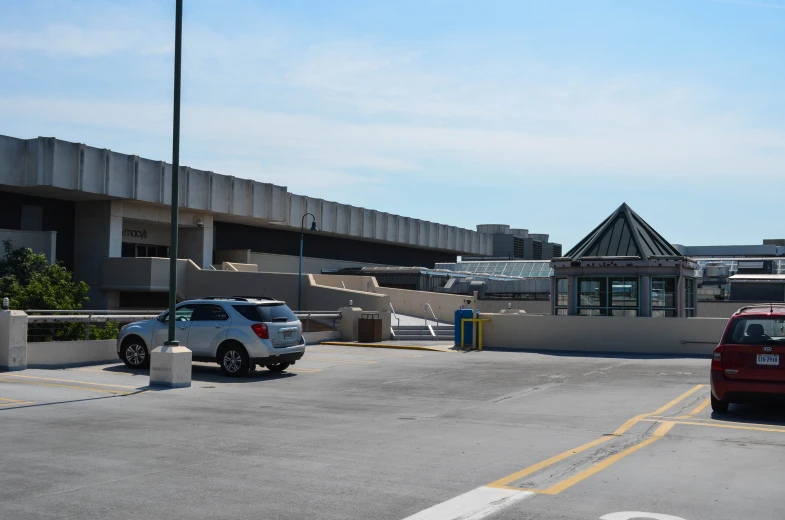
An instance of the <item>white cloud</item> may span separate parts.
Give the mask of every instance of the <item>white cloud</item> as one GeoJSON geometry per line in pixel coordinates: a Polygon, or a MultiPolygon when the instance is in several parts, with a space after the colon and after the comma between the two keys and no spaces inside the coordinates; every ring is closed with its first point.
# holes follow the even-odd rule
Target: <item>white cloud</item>
{"type": "Polygon", "coordinates": [[[38,30],[3,30],[0,34],[0,53],[23,52],[37,52],[55,56],[81,58],[92,58],[111,55],[123,51],[130,51],[141,54],[172,54],[173,44],[162,40],[152,28],[131,27],[83,28],[70,23],[49,24],[38,30]]]}
{"type": "MultiPolygon", "coordinates": [[[[185,30],[184,67],[183,152],[200,158],[193,166],[235,175],[256,172],[284,180],[294,172],[310,182],[384,182],[385,175],[454,179],[456,170],[480,172],[476,182],[483,182],[488,174],[513,178],[544,171],[591,175],[606,174],[641,176],[656,174],[701,177],[740,174],[773,176],[785,174],[785,131],[768,129],[744,114],[745,100],[718,99],[712,89],[653,74],[629,73],[608,77],[501,56],[503,67],[491,57],[467,57],[464,68],[441,63],[440,56],[403,46],[387,46],[371,41],[331,41],[279,27],[260,26],[259,30],[226,35],[193,22],[185,30]]],[[[8,95],[0,99],[0,111],[5,118],[39,122],[41,135],[53,124],[132,133],[136,140],[149,140],[151,149],[159,150],[172,131],[170,100],[134,104],[109,93],[103,98],[87,99],[58,92],[50,95],[8,95]]],[[[15,53],[34,51],[90,59],[113,54],[170,53],[171,26],[158,20],[139,21],[119,16],[101,28],[93,21],[83,28],[65,24],[47,25],[37,32],[0,31],[0,52],[15,53]]],[[[160,61],[150,60],[148,75],[168,84],[170,77],[161,77],[160,61]]],[[[84,82],[95,73],[86,59],[84,82]]],[[[114,146],[119,151],[144,155],[144,151],[114,146]]]]}

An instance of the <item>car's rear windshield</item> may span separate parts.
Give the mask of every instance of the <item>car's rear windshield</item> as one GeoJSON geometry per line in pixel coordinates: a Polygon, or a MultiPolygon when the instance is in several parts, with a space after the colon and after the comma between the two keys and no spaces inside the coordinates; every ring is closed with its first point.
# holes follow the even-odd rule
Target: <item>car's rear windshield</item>
{"type": "Polygon", "coordinates": [[[237,305],[233,306],[240,314],[251,321],[272,323],[277,322],[290,322],[299,320],[296,316],[286,304],[280,303],[271,305],[237,305]]]}
{"type": "Polygon", "coordinates": [[[742,344],[759,344],[777,342],[775,343],[785,342],[785,317],[779,316],[775,317],[757,316],[749,316],[751,317],[737,318],[732,321],[725,339],[725,343],[742,344]]]}

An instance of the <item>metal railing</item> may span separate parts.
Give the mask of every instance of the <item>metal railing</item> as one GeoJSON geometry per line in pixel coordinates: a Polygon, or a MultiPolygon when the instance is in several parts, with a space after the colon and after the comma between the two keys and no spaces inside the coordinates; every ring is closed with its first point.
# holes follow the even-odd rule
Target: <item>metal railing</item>
{"type": "Polygon", "coordinates": [[[130,314],[125,311],[121,314],[110,314],[118,311],[36,310],[28,310],[28,328],[27,341],[32,342],[65,341],[74,341],[96,339],[115,339],[119,333],[120,325],[142,320],[155,318],[159,314],[143,314],[139,312],[130,314]]]}
{"type": "Polygon", "coordinates": [[[424,303],[424,317],[425,325],[430,332],[434,340],[438,340],[439,322],[430,304],[431,303],[424,303]],[[432,317],[435,324],[436,332],[428,323],[427,311],[430,311],[432,317]]]}
{"type": "Polygon", "coordinates": [[[341,312],[319,311],[301,312],[299,311],[294,313],[303,324],[303,332],[312,332],[313,325],[324,327],[326,327],[325,322],[330,323],[331,331],[337,331],[338,327],[337,323],[341,318],[341,312]]]}

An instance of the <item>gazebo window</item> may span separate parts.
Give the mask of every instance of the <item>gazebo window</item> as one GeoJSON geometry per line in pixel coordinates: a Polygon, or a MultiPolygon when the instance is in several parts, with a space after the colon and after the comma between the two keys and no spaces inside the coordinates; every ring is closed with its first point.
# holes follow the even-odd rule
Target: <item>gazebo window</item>
{"type": "Polygon", "coordinates": [[[695,280],[691,278],[687,278],[684,280],[685,284],[685,317],[696,317],[696,311],[695,304],[696,306],[695,289],[695,280]]]}
{"type": "Polygon", "coordinates": [[[652,317],[677,317],[676,300],[676,288],[677,282],[676,278],[670,277],[665,278],[651,278],[652,288],[651,292],[652,304],[652,317]]]}
{"type": "Polygon", "coordinates": [[[638,316],[639,285],[637,277],[579,277],[578,282],[578,314],[585,316],[638,316]]]}
{"type": "Polygon", "coordinates": [[[568,315],[569,290],[568,289],[569,285],[568,278],[564,277],[556,278],[556,315],[568,315]]]}

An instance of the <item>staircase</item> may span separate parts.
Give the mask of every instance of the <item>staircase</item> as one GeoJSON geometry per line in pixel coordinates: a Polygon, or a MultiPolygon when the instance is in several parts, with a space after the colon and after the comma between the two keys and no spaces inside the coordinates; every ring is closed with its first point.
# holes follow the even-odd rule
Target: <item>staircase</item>
{"type": "Polygon", "coordinates": [[[423,325],[403,325],[399,326],[393,325],[394,339],[398,341],[453,341],[455,330],[454,325],[442,324],[436,325],[432,324],[429,326],[423,325]]]}

